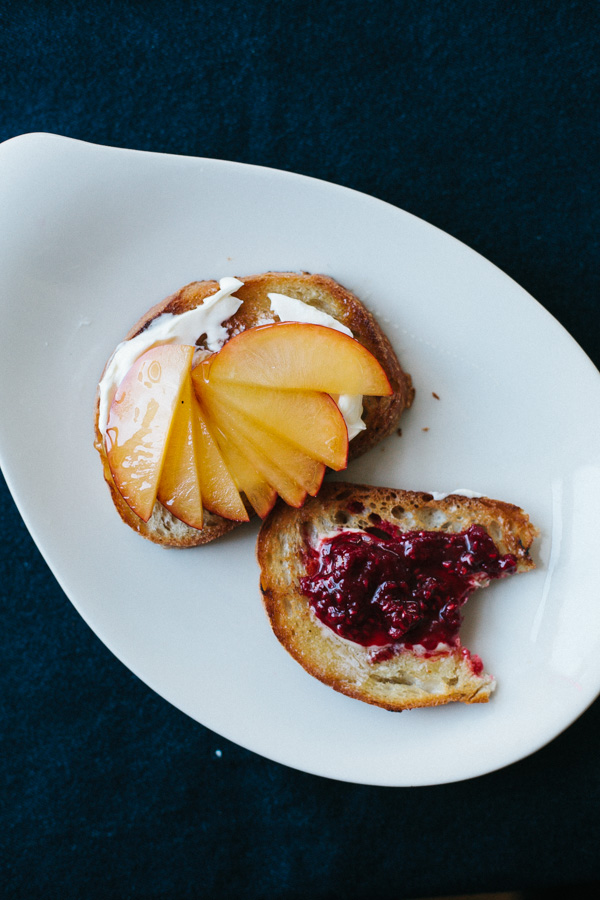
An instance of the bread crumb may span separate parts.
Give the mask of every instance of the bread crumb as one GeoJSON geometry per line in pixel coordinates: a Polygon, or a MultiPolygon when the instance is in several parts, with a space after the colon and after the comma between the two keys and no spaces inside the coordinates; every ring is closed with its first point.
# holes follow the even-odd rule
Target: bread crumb
{"type": "Polygon", "coordinates": [[[398,428],[396,432],[398,436],[402,436],[402,429],[400,428],[398,428]]]}
{"type": "Polygon", "coordinates": [[[424,427],[423,426],[422,431],[427,432],[429,431],[429,427],[424,427]]]}
{"type": "Polygon", "coordinates": [[[435,392],[432,392],[432,395],[434,398],[439,400],[440,399],[439,395],[435,392]]]}

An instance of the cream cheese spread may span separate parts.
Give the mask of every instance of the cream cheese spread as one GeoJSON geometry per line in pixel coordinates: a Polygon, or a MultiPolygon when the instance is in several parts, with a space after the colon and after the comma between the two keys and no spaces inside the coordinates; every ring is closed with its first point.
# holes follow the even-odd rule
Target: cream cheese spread
{"type": "MultiPolygon", "coordinates": [[[[267,295],[271,303],[271,311],[282,321],[288,321],[322,325],[341,332],[353,338],[352,331],[330,315],[296,298],[292,298],[282,294],[272,292],[267,295]]],[[[348,437],[350,441],[367,427],[362,420],[363,407],[362,400],[362,395],[344,395],[332,396],[344,418],[348,431],[348,437]]]]}
{"type": "Polygon", "coordinates": [[[218,351],[229,337],[224,324],[241,306],[243,301],[231,295],[244,284],[234,277],[226,277],[219,281],[219,291],[205,300],[202,305],[181,314],[164,313],[154,319],[146,329],[132,339],[122,342],[117,346],[108,363],[99,386],[99,428],[101,433],[105,435],[111,403],[118,386],[135,361],[150,348],[159,343],[187,344],[193,346],[200,335],[206,334],[206,345],[210,351],[218,351]]]}
{"type": "Polygon", "coordinates": [[[353,337],[352,331],[329,314],[300,300],[278,293],[272,292],[267,295],[271,303],[271,311],[283,322],[297,322],[322,325],[341,332],[353,337]]]}
{"type": "Polygon", "coordinates": [[[435,501],[440,501],[451,495],[457,495],[469,498],[479,498],[484,496],[483,494],[467,489],[457,489],[446,492],[429,492],[435,501]]]}
{"type": "MultiPolygon", "coordinates": [[[[243,282],[233,277],[225,277],[219,281],[219,290],[196,308],[180,314],[164,313],[154,319],[146,329],[132,339],[119,343],[108,362],[99,385],[99,413],[98,424],[101,434],[105,435],[112,401],[119,385],[135,361],[150,348],[160,343],[170,343],[194,345],[200,335],[206,335],[204,342],[210,352],[218,352],[229,337],[225,324],[237,311],[244,302],[233,295],[243,286],[243,282]]],[[[297,299],[272,292],[269,297],[273,314],[281,321],[292,321],[323,325],[353,336],[348,328],[329,315],[297,299]]],[[[362,421],[362,396],[342,395],[334,398],[345,420],[350,440],[367,427],[362,421]]]]}

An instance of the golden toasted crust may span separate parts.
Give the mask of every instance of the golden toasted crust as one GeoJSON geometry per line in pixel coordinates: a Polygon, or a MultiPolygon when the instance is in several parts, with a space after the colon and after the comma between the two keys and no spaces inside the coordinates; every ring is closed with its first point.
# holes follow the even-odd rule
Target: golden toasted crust
{"type": "MultiPolygon", "coordinates": [[[[415,393],[410,376],[404,373],[388,340],[372,316],[355,295],[327,276],[287,272],[269,272],[240,278],[245,284],[234,294],[245,302],[227,324],[230,337],[247,329],[273,320],[268,293],[277,292],[299,299],[328,313],[351,329],[356,339],[378,359],[385,371],[393,390],[391,397],[365,397],[363,419],[367,428],[350,442],[349,453],[350,460],[363,453],[395,429],[402,411],[411,405],[415,393]]],[[[112,498],[123,521],[144,537],[164,546],[185,548],[210,542],[240,524],[207,512],[203,530],[197,530],[178,521],[157,501],[151,519],[146,524],[127,506],[116,489],[107,463],[104,442],[98,428],[99,403],[96,399],[95,445],[103,461],[105,478],[109,486],[112,498]]],[[[190,283],[147,311],[130,330],[124,339],[129,340],[147,328],[152,321],[163,313],[179,314],[195,308],[220,289],[217,280],[190,283]]],[[[202,340],[197,344],[202,349],[202,340]]]]}
{"type": "Polygon", "coordinates": [[[523,572],[536,567],[528,552],[537,532],[526,514],[516,506],[487,498],[468,498],[454,494],[436,502],[430,494],[344,483],[329,483],[323,487],[319,495],[298,511],[279,503],[262,525],[257,542],[257,556],[261,571],[261,586],[265,608],[275,635],[285,648],[310,674],[341,693],[392,711],[443,704],[454,701],[469,703],[487,702],[495,684],[493,677],[483,673],[477,674],[468,651],[462,647],[426,656],[411,649],[403,648],[389,658],[377,660],[372,649],[343,639],[317,620],[306,597],[299,592],[299,579],[305,574],[304,553],[307,544],[316,545],[321,537],[348,529],[367,529],[389,521],[403,531],[425,530],[458,533],[475,524],[484,526],[500,552],[513,554],[517,561],[517,571],[523,572]]]}

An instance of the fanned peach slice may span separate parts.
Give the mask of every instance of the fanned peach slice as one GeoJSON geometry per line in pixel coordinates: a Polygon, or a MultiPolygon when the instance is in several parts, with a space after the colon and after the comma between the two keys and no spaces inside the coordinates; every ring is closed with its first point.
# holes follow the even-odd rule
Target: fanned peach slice
{"type": "Polygon", "coordinates": [[[193,396],[193,414],[197,430],[197,450],[201,489],[204,507],[213,513],[234,521],[249,521],[249,516],[232,476],[233,471],[226,462],[197,399],[193,396]]]}
{"type": "Polygon", "coordinates": [[[276,491],[289,506],[300,507],[306,499],[307,491],[288,470],[284,468],[286,460],[276,462],[265,454],[258,442],[263,435],[251,427],[251,435],[241,429],[239,421],[218,404],[208,400],[205,392],[199,398],[202,407],[207,411],[210,421],[215,423],[219,429],[233,446],[276,491]]]}
{"type": "Polygon", "coordinates": [[[253,509],[261,518],[265,518],[273,507],[277,498],[277,492],[237,449],[226,435],[215,426],[213,429],[226,465],[233,476],[238,490],[244,493],[253,509]]]}
{"type": "MultiPolygon", "coordinates": [[[[348,448],[348,436],[346,424],[338,407],[328,394],[311,391],[289,391],[230,382],[211,382],[209,377],[209,382],[219,400],[230,408],[242,413],[258,427],[284,439],[308,456],[321,462],[335,470],[343,469],[347,466],[348,448]]],[[[203,370],[201,366],[192,371],[192,379],[199,392],[202,392],[203,370]]],[[[210,367],[204,367],[208,376],[210,367]]]]}
{"type": "Polygon", "coordinates": [[[392,389],[380,363],[362,344],[345,334],[325,326],[302,323],[284,322],[251,328],[233,337],[211,359],[210,380],[250,384],[289,390],[308,390],[339,394],[388,396],[392,394],[392,389]]]}
{"type": "Polygon", "coordinates": [[[189,377],[194,348],[190,346],[163,344],[150,349],[132,365],[117,390],[110,408],[106,433],[107,458],[115,486],[130,508],[144,521],[148,521],[153,510],[175,408],[180,398],[184,383],[189,377]]]}
{"type": "Polygon", "coordinates": [[[214,420],[230,435],[234,436],[243,453],[248,456],[249,448],[253,448],[262,455],[270,466],[268,470],[264,467],[259,469],[269,481],[273,483],[269,473],[273,467],[286,475],[297,485],[311,495],[315,496],[321,485],[325,471],[325,464],[313,459],[284,440],[262,429],[240,412],[223,404],[216,393],[207,385],[202,395],[202,399],[214,420]]]}
{"type": "Polygon", "coordinates": [[[199,470],[197,429],[194,417],[196,400],[191,387],[191,379],[185,378],[181,394],[175,409],[157,494],[159,501],[177,518],[193,528],[203,529],[203,514],[199,470]]]}

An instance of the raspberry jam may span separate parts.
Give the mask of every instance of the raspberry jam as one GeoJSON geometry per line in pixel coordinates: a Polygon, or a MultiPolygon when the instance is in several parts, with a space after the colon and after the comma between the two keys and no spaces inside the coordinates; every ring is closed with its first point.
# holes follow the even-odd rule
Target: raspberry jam
{"type": "Polygon", "coordinates": [[[512,554],[500,555],[493,541],[482,526],[471,526],[467,531],[451,534],[440,532],[402,532],[390,523],[382,523],[376,528],[362,532],[343,532],[322,540],[316,548],[309,547],[305,559],[307,575],[300,579],[300,587],[320,621],[342,637],[362,645],[383,647],[395,643],[407,646],[420,645],[432,652],[440,642],[454,646],[459,646],[458,633],[462,619],[461,608],[475,588],[516,571],[516,559],[512,554]]]}

